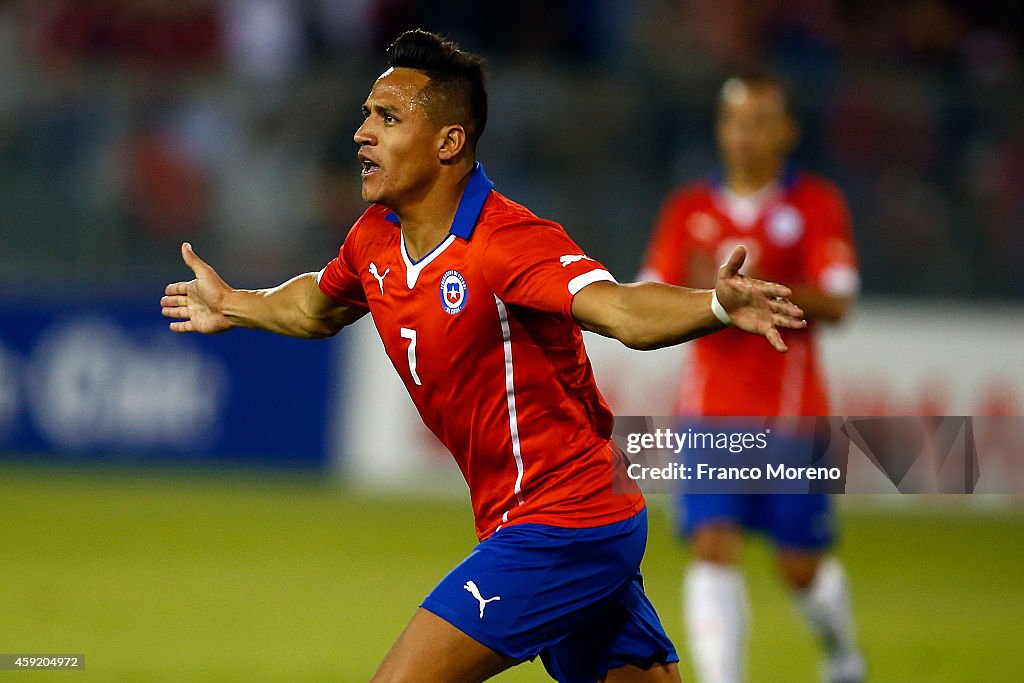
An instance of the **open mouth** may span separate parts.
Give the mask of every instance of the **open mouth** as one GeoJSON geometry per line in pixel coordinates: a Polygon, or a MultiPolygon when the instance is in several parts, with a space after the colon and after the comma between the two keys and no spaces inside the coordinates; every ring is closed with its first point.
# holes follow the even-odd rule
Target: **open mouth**
{"type": "Polygon", "coordinates": [[[366,178],[374,173],[379,170],[379,166],[373,162],[367,159],[361,159],[362,168],[361,173],[361,177],[366,178]]]}

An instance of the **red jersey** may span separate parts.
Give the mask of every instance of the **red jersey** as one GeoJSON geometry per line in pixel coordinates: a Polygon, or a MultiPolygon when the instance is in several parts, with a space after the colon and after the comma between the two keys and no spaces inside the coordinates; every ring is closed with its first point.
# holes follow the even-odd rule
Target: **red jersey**
{"type": "Polygon", "coordinates": [[[449,236],[419,261],[410,260],[397,217],[383,206],[372,205],[353,226],[337,256],[323,269],[318,280],[322,292],[340,303],[369,310],[389,357],[404,382],[425,424],[453,454],[470,488],[478,538],[483,539],[503,525],[530,522],[573,528],[591,527],[621,521],[644,508],[642,495],[612,494],[613,463],[621,456],[611,441],[612,415],[596,385],[578,323],[571,316],[572,297],[589,283],[614,279],[602,265],[586,256],[558,224],[541,219],[493,190],[493,185],[478,163],[461,199],[449,236]]]}
{"type": "MultiPolygon", "coordinates": [[[[683,189],[670,196],[661,211],[640,278],[693,287],[713,287],[719,266],[737,244],[749,247],[743,273],[789,285],[804,285],[835,295],[852,296],[860,286],[847,208],[838,188],[821,177],[790,170],[784,178],[752,196],[738,197],[716,182],[700,183],[683,189]]],[[[780,355],[763,338],[731,328],[695,341],[689,378],[682,384],[677,412],[689,415],[829,415],[827,396],[816,353],[813,324],[804,330],[781,330],[790,351],[780,355]]]]}

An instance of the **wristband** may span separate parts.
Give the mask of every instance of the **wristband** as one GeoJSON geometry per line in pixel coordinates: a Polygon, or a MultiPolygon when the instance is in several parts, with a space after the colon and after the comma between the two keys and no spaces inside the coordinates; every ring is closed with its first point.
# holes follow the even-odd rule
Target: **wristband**
{"type": "Polygon", "coordinates": [[[723,324],[727,326],[732,326],[732,321],[728,313],[720,303],[718,299],[716,290],[712,290],[711,305],[711,309],[716,318],[723,324]]]}

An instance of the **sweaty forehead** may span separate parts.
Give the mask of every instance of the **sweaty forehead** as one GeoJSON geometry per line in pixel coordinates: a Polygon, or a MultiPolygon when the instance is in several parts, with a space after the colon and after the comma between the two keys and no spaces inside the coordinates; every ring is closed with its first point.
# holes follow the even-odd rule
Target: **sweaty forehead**
{"type": "Polygon", "coordinates": [[[417,102],[417,96],[430,79],[427,75],[422,72],[413,69],[398,67],[400,68],[390,68],[380,75],[373,85],[369,99],[388,100],[401,105],[408,109],[412,109],[417,102]]]}

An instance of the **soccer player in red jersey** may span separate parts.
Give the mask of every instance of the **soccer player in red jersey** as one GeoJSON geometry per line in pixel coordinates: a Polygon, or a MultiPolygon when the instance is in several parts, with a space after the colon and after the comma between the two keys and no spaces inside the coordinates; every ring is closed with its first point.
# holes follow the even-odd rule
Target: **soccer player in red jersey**
{"type": "Polygon", "coordinates": [[[355,134],[362,171],[362,197],[372,205],[352,227],[337,256],[318,273],[305,273],[269,290],[233,290],[185,243],[181,252],[196,279],[169,285],[160,303],[175,332],[216,333],[243,326],[301,338],[328,337],[369,311],[389,356],[425,422],[453,454],[470,488],[479,545],[432,590],[384,659],[374,681],[479,681],[537,655],[557,681],[678,680],[677,656],[643,590],[639,570],[646,541],[646,508],[640,493],[612,494],[613,467],[623,457],[611,442],[612,416],[596,386],[580,333],[583,327],[641,349],[680,343],[724,328],[728,324],[764,337],[779,351],[786,349],[777,328],[801,329],[803,313],[786,299],[789,289],[739,274],[746,252],[740,247],[728,256],[713,289],[693,290],[655,283],[620,285],[600,263],[585,255],[557,224],[542,219],[496,192],[474,155],[487,118],[487,101],[481,60],[433,34],[415,30],[401,35],[388,50],[388,68],[376,81],[363,107],[364,121],[355,134]]]}
{"type": "MultiPolygon", "coordinates": [[[[669,284],[699,286],[715,283],[715,261],[741,243],[748,245],[747,265],[756,276],[792,283],[793,299],[813,322],[842,320],[858,289],[859,279],[846,204],[837,188],[827,180],[787,165],[787,158],[799,136],[781,83],[766,74],[727,79],[721,91],[716,131],[724,170],[711,179],[672,193],[661,211],[640,278],[669,284]]],[[[783,495],[682,494],[682,533],[690,539],[694,559],[684,580],[684,615],[696,669],[702,683],[731,683],[743,679],[747,599],[737,567],[743,528],[765,532],[775,542],[781,574],[827,649],[826,680],[861,681],[865,667],[854,640],[846,580],[838,561],[826,554],[834,539],[828,499],[822,494],[783,495]]],[[[684,415],[733,416],[822,416],[830,413],[816,353],[812,328],[790,334],[788,354],[768,353],[734,329],[695,341],[688,378],[682,385],[677,413],[684,415]]]]}

